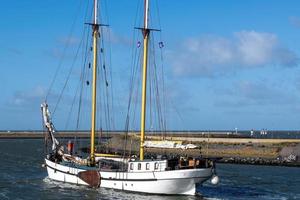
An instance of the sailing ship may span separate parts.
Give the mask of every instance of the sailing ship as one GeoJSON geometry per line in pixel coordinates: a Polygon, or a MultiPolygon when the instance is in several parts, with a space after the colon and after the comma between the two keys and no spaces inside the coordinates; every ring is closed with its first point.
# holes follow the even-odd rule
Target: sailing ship
{"type": "Polygon", "coordinates": [[[214,161],[209,159],[200,157],[196,158],[189,157],[171,158],[145,159],[144,151],[145,135],[146,107],[147,79],[148,57],[148,44],[151,30],[148,25],[149,17],[149,0],[144,0],[144,25],[141,29],[143,38],[143,53],[142,92],[141,115],[140,146],[139,158],[117,157],[110,155],[100,154],[95,152],[95,147],[97,92],[97,68],[99,27],[102,25],[98,22],[98,1],[94,0],[94,14],[92,26],[93,46],[93,52],[92,109],[90,143],[90,151],[87,158],[82,158],[65,151],[64,146],[55,138],[56,130],[53,124],[47,102],[41,104],[44,127],[52,144],[51,149],[45,160],[45,165],[50,179],[62,182],[88,186],[96,188],[101,187],[136,192],[155,194],[166,194],[195,195],[197,186],[210,178],[214,184],[219,180],[216,174],[214,161]]]}

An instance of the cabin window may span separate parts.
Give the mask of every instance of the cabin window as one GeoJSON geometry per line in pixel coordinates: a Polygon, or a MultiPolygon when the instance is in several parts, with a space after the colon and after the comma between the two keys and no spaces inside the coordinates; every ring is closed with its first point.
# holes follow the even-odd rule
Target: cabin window
{"type": "Polygon", "coordinates": [[[156,162],[155,165],[155,170],[157,170],[159,166],[159,163],[156,162]]]}
{"type": "Polygon", "coordinates": [[[149,170],[150,168],[150,163],[146,163],[146,170],[149,170]]]}
{"type": "Polygon", "coordinates": [[[141,163],[138,163],[138,170],[141,170],[141,163]]]}
{"type": "Polygon", "coordinates": [[[133,170],[134,168],[134,164],[132,163],[130,163],[130,170],[133,170]]]}

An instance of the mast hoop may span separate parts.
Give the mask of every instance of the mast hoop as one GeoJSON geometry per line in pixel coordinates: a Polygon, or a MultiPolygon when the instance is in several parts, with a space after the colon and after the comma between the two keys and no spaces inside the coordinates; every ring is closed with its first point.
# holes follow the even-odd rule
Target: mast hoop
{"type": "Polygon", "coordinates": [[[91,23],[87,22],[83,24],[94,26],[98,26],[98,27],[102,26],[109,27],[109,25],[107,24],[91,23]]]}
{"type": "Polygon", "coordinates": [[[135,29],[141,30],[144,38],[149,35],[150,32],[153,31],[159,31],[159,32],[162,30],[158,29],[145,28],[139,27],[135,27],[135,29]]]}
{"type": "Polygon", "coordinates": [[[134,27],[134,29],[136,29],[144,31],[156,31],[160,32],[162,30],[160,29],[147,28],[141,27],[134,27]]]}

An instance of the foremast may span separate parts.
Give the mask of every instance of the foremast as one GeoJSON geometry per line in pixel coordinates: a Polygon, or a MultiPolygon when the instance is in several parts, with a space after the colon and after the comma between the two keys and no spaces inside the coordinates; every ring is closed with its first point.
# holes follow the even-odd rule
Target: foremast
{"type": "Polygon", "coordinates": [[[93,34],[93,71],[92,90],[92,110],[91,123],[90,152],[90,165],[95,165],[95,140],[96,120],[96,114],[97,94],[97,52],[99,32],[98,15],[98,0],[94,0],[94,23],[92,24],[93,34]]]}
{"type": "Polygon", "coordinates": [[[148,55],[148,46],[150,29],[148,28],[148,24],[149,0],[144,0],[144,27],[142,28],[143,38],[143,63],[142,82],[142,93],[141,112],[141,124],[140,143],[140,160],[144,160],[144,148],[145,130],[146,110],[146,105],[147,85],[147,75],[148,55]]]}

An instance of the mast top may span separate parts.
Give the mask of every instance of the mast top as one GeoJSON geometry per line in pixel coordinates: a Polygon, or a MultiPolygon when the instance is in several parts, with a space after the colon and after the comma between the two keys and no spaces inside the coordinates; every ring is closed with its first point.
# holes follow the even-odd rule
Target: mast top
{"type": "Polygon", "coordinates": [[[144,0],[144,26],[142,27],[135,27],[135,29],[137,29],[141,30],[144,37],[144,39],[146,35],[149,35],[149,32],[152,31],[160,31],[162,30],[158,29],[149,28],[149,0],[144,0]]]}
{"type": "Polygon", "coordinates": [[[98,0],[94,0],[94,24],[97,24],[98,20],[98,0]]]}
{"type": "Polygon", "coordinates": [[[145,4],[144,9],[145,9],[144,12],[144,29],[148,29],[148,25],[149,19],[148,21],[149,13],[149,0],[145,0],[144,3],[145,4]]]}
{"type": "Polygon", "coordinates": [[[94,27],[94,31],[96,27],[97,31],[99,27],[102,26],[108,26],[106,27],[110,26],[108,24],[104,24],[98,23],[99,19],[98,18],[98,0],[94,0],[94,12],[93,10],[94,14],[94,17],[93,22],[87,23],[84,24],[90,25],[94,27]]]}

